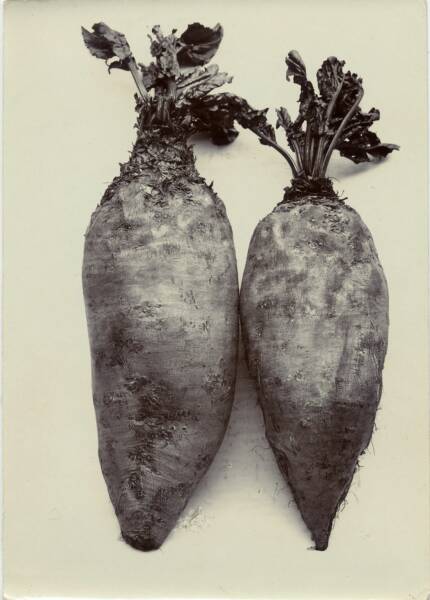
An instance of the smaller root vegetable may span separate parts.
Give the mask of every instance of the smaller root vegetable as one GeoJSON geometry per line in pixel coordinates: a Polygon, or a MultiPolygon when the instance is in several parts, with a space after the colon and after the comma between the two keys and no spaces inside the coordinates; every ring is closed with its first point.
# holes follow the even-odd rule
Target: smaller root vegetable
{"type": "Polygon", "coordinates": [[[312,535],[317,550],[326,550],[334,518],[348,491],[359,457],[369,444],[382,389],[382,371],[387,344],[388,326],[388,293],[385,279],[370,233],[354,210],[340,202],[319,200],[317,204],[305,196],[300,202],[280,205],[257,226],[250,246],[241,291],[241,318],[250,371],[258,382],[259,396],[264,415],[267,436],[281,471],[291,487],[297,505],[312,535]]]}

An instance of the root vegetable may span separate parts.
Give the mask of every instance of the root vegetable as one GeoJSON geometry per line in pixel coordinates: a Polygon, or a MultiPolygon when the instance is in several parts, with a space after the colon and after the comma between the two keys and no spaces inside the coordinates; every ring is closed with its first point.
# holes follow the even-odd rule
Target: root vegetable
{"type": "Polygon", "coordinates": [[[210,91],[231,79],[215,66],[203,66],[216,51],[223,35],[220,25],[211,30],[199,24],[190,25],[181,37],[163,35],[156,26],[150,50],[157,61],[147,67],[137,64],[123,35],[100,23],[83,33],[85,44],[96,57],[115,60],[108,67],[130,70],[137,85],[138,136],[130,158],[108,189],[92,217],[86,234],[83,267],[83,286],[91,351],[93,396],[97,423],[101,467],[125,542],[143,551],[158,549],[176,523],[189,498],[210,465],[222,441],[231,411],[235,384],[238,332],[238,280],[232,232],[222,201],[197,172],[193,152],[186,140],[196,131],[209,131],[215,143],[228,143],[238,134],[222,112],[223,94],[209,95],[210,91]]]}
{"type": "Polygon", "coordinates": [[[243,102],[236,101],[243,125],[254,131],[262,143],[274,147],[287,159],[293,171],[292,186],[286,189],[284,200],[258,224],[250,244],[240,295],[241,322],[250,372],[256,379],[268,439],[280,469],[290,486],[298,507],[319,551],[327,548],[334,518],[349,489],[359,458],[370,442],[382,389],[382,374],[388,339],[388,294],[386,280],[370,233],[357,213],[339,198],[325,174],[333,149],[355,162],[385,156],[398,147],[392,144],[382,144],[369,127],[380,115],[375,108],[364,114],[359,107],[363,92],[361,81],[355,74],[343,72],[343,63],[330,56],[318,71],[319,97],[307,78],[303,61],[297,52],[289,52],[287,77],[292,76],[301,87],[299,116],[293,121],[285,108],[279,109],[277,126],[285,130],[292,154],[278,145],[274,130],[266,121],[264,111],[254,111],[243,102]]]}

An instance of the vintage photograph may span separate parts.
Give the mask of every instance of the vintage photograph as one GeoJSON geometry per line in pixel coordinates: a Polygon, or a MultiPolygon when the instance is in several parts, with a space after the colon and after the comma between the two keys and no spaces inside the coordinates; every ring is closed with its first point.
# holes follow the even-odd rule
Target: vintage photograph
{"type": "Polygon", "coordinates": [[[144,1],[10,0],[4,8],[4,174],[4,586],[6,599],[41,597],[106,598],[374,598],[426,600],[430,593],[428,377],[428,230],[426,9],[420,0],[247,2],[144,1]]]}

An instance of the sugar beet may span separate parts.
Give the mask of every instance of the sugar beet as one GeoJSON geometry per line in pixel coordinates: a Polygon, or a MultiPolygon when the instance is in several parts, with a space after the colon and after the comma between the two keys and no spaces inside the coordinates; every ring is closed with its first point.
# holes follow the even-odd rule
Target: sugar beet
{"type": "Polygon", "coordinates": [[[305,65],[297,51],[287,55],[287,73],[301,88],[299,112],[294,121],[283,106],[278,111],[277,127],[284,129],[290,149],[279,147],[274,129],[266,120],[265,111],[257,111],[237,99],[240,123],[254,132],[262,144],[273,147],[286,159],[293,172],[291,186],[286,188],[283,200],[256,228],[249,249],[240,296],[241,320],[249,367],[256,380],[267,436],[281,470],[290,485],[298,507],[319,551],[326,550],[335,514],[348,491],[360,455],[369,444],[382,389],[382,375],[388,335],[388,294],[386,281],[369,231],[355,211],[336,194],[326,172],[333,150],[357,163],[382,158],[399,147],[393,144],[383,144],[369,128],[380,117],[377,108],[363,113],[359,107],[363,94],[362,82],[355,73],[343,71],[344,61],[329,57],[317,72],[319,96],[307,78],[305,65]]]}
{"type": "Polygon", "coordinates": [[[280,205],[258,225],[250,245],[241,291],[241,314],[245,346],[250,370],[258,382],[259,396],[264,415],[267,436],[280,468],[290,485],[296,502],[319,550],[326,549],[334,517],[349,488],[359,457],[369,444],[382,388],[382,374],[388,334],[388,295],[386,281],[369,231],[355,211],[339,201],[305,198],[298,202],[280,205]]]}
{"type": "Polygon", "coordinates": [[[137,85],[138,134],[130,158],[109,187],[93,215],[86,234],[83,267],[83,285],[91,350],[93,396],[97,422],[101,467],[125,542],[140,550],[156,550],[171,531],[192,492],[209,467],[224,436],[232,406],[236,372],[239,294],[233,237],[223,203],[196,170],[194,154],[187,141],[195,131],[209,131],[215,143],[229,143],[237,133],[222,117],[223,94],[212,95],[208,92],[231,79],[215,66],[203,67],[217,49],[223,33],[220,26],[210,29],[193,23],[179,39],[173,34],[166,36],[155,26],[151,50],[156,62],[147,67],[137,64],[123,35],[99,23],[93,33],[83,30],[84,40],[91,53],[102,59],[117,58],[109,67],[130,70],[137,85]]]}

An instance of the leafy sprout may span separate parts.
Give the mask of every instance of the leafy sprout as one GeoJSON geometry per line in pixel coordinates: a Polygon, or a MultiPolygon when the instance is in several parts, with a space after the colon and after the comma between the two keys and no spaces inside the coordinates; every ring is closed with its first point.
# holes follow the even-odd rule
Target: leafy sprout
{"type": "Polygon", "coordinates": [[[175,29],[168,35],[164,35],[160,27],[154,25],[150,39],[150,51],[154,60],[147,65],[136,62],[124,34],[114,30],[103,23],[98,23],[92,26],[92,32],[82,28],[84,42],[90,53],[106,62],[109,72],[113,69],[121,69],[131,72],[139,92],[137,99],[137,108],[139,112],[139,128],[143,130],[149,127],[171,127],[182,128],[190,135],[198,131],[209,131],[215,144],[225,144],[230,142],[239,134],[234,128],[233,119],[226,114],[224,94],[210,95],[213,90],[233,80],[228,74],[220,71],[217,65],[207,65],[218,49],[223,37],[223,29],[219,23],[213,28],[206,27],[198,23],[192,23],[179,37],[175,29]]]}
{"type": "Polygon", "coordinates": [[[277,141],[274,128],[267,122],[266,114],[268,110],[261,111],[251,108],[246,101],[236,96],[229,95],[230,114],[244,127],[253,131],[259,138],[261,143],[273,147],[286,159],[290,166],[294,177],[294,188],[303,192],[310,189],[327,189],[326,172],[332,154],[336,149],[343,156],[357,163],[385,157],[394,150],[400,149],[398,145],[382,143],[376,133],[368,129],[380,118],[380,112],[373,107],[367,112],[361,111],[360,104],[364,92],[361,79],[354,73],[344,71],[344,62],[334,57],[327,58],[317,72],[318,94],[307,77],[305,65],[298,51],[290,51],[286,58],[286,78],[300,86],[299,108],[297,117],[293,120],[286,108],[282,107],[277,110],[276,129],[283,129],[287,139],[288,149],[283,148],[277,141]]]}

